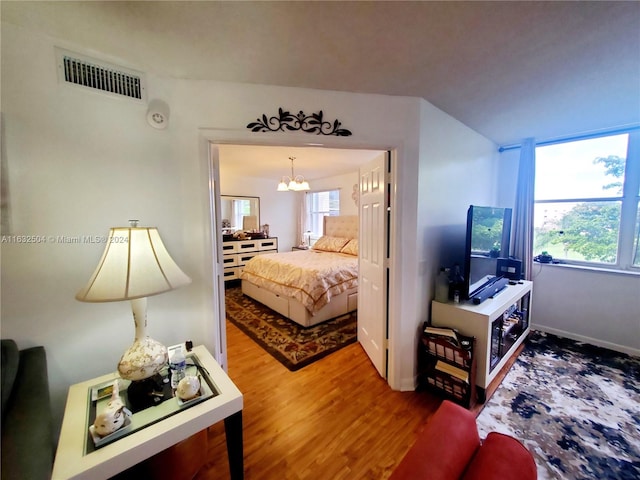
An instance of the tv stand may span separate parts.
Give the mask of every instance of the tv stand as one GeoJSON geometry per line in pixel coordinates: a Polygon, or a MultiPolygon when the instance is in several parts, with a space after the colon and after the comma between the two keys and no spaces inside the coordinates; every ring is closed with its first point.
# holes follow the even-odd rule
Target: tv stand
{"type": "Polygon", "coordinates": [[[457,304],[452,302],[443,303],[433,300],[432,305],[431,325],[439,327],[448,327],[456,329],[461,335],[476,337],[477,374],[476,379],[479,401],[484,402],[486,398],[486,389],[517,348],[524,341],[530,330],[530,308],[533,282],[525,281],[512,285],[507,282],[502,291],[494,298],[489,298],[480,304],[466,302],[457,304]]]}

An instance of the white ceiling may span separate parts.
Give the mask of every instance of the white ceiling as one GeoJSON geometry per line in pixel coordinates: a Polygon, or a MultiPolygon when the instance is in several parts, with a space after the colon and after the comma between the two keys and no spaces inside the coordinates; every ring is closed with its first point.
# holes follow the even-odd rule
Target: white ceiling
{"type": "Polygon", "coordinates": [[[357,171],[359,166],[373,159],[379,152],[367,150],[345,150],[315,147],[285,147],[265,146],[261,147],[236,145],[220,145],[220,174],[223,181],[226,173],[231,173],[262,178],[272,179],[274,183],[274,189],[283,176],[291,176],[291,162],[290,157],[294,157],[294,175],[302,175],[307,181],[357,171]]]}
{"type": "MultiPolygon", "coordinates": [[[[171,77],[216,80],[419,97],[424,98],[498,144],[518,143],[527,136],[543,139],[640,122],[640,2],[534,2],[434,1],[412,2],[219,2],[215,1],[67,2],[15,2],[4,0],[0,4],[3,21],[39,29],[48,34],[83,46],[89,51],[107,54],[143,71],[171,77]]],[[[283,157],[286,170],[288,151],[283,157]]]]}

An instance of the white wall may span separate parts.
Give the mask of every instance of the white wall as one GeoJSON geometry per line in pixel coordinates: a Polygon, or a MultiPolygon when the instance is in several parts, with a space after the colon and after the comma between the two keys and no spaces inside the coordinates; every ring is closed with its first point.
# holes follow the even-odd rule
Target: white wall
{"type": "MultiPolygon", "coordinates": [[[[415,298],[420,312],[418,318],[424,320],[430,317],[430,302],[434,297],[435,279],[441,266],[450,267],[456,262],[463,266],[467,210],[470,204],[482,204],[493,205],[496,201],[497,147],[493,143],[425,101],[421,107],[420,164],[416,220],[418,242],[416,251],[418,255],[418,287],[415,298]]],[[[422,322],[407,326],[405,348],[418,349],[414,338],[410,334],[418,330],[422,322]]]]}
{"type": "Polygon", "coordinates": [[[532,309],[532,324],[533,328],[635,355],[640,355],[640,275],[629,274],[598,270],[590,270],[570,266],[533,264],[534,290],[532,309]]]}
{"type": "Polygon", "coordinates": [[[358,215],[359,212],[357,203],[353,200],[352,196],[354,189],[354,184],[357,187],[359,176],[359,171],[312,180],[311,185],[312,191],[331,190],[340,189],[340,215],[358,215]]]}
{"type": "MultiPolygon", "coordinates": [[[[97,264],[105,245],[98,243],[67,243],[58,237],[107,235],[110,226],[127,225],[128,219],[137,218],[144,225],[156,225],[176,263],[194,280],[191,286],[150,298],[148,308],[149,334],[167,345],[190,339],[211,344],[207,334],[212,314],[209,280],[204,274],[203,255],[206,227],[201,220],[208,208],[201,194],[206,191],[206,183],[201,189],[198,158],[185,158],[176,139],[179,134],[174,127],[162,132],[146,124],[146,104],[123,100],[58,84],[53,41],[2,23],[2,103],[5,135],[4,148],[9,184],[11,235],[39,235],[46,241],[30,244],[2,243],[2,338],[15,338],[20,347],[45,345],[48,355],[51,395],[56,423],[60,421],[68,385],[113,370],[121,354],[133,340],[134,328],[129,304],[125,302],[96,304],[80,303],[74,299],[75,293],[86,283],[97,264]]],[[[149,75],[149,92],[168,99],[165,83],[149,75]]]]}

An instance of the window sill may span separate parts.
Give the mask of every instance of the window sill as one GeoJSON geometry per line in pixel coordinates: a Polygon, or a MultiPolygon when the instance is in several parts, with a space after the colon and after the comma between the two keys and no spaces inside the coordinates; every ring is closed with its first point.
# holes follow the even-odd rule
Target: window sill
{"type": "Polygon", "coordinates": [[[533,262],[534,266],[555,267],[564,268],[602,273],[621,275],[627,275],[635,277],[640,277],[640,270],[636,269],[630,270],[624,270],[613,268],[609,268],[594,266],[582,265],[576,264],[560,263],[562,262],[554,263],[549,263],[533,262]]]}

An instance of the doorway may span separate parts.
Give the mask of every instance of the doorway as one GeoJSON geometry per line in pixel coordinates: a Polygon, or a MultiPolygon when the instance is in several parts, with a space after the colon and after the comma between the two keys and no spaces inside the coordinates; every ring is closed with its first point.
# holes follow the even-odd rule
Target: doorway
{"type": "MultiPolygon", "coordinates": [[[[284,145],[268,143],[255,144],[227,139],[223,141],[207,139],[209,153],[211,172],[210,192],[212,197],[212,225],[213,229],[217,228],[221,219],[215,217],[219,210],[219,194],[243,194],[247,192],[228,192],[221,182],[226,180],[221,174],[226,160],[224,152],[225,148],[232,146],[241,146],[253,148],[258,151],[262,148],[267,148],[275,146],[281,147],[284,145]]],[[[214,244],[215,263],[217,263],[216,276],[216,282],[218,286],[219,298],[218,304],[219,318],[225,319],[224,302],[224,280],[220,277],[221,267],[221,254],[216,240],[214,244]]],[[[341,145],[338,138],[335,145],[302,144],[298,141],[285,143],[291,146],[285,148],[307,148],[324,152],[324,149],[333,149],[342,150],[344,154],[352,153],[359,151],[350,146],[341,145]]],[[[226,353],[226,329],[224,322],[220,322],[218,335],[221,349],[226,353]]],[[[387,284],[379,294],[383,296],[385,308],[382,309],[387,317],[389,312],[388,303],[391,295],[387,284]]],[[[386,363],[389,357],[386,352],[387,344],[385,339],[385,347],[384,364],[382,376],[388,371],[387,380],[389,384],[393,386],[393,371],[387,369],[386,363]]],[[[276,187],[280,175],[273,175],[267,182],[270,193],[276,194],[276,187]]],[[[388,231],[379,231],[379,243],[388,243],[391,237],[388,231]]],[[[377,146],[370,149],[378,154],[383,153],[388,155],[389,149],[377,146]]],[[[267,208],[268,203],[261,199],[261,204],[267,208]]],[[[297,164],[296,169],[304,173],[301,166],[297,164]]],[[[386,335],[388,330],[385,324],[382,328],[386,335]]],[[[390,189],[389,199],[393,194],[394,188],[390,189]]],[[[387,245],[386,252],[390,252],[391,248],[387,245]]],[[[392,227],[388,221],[387,229],[392,227]]],[[[252,190],[251,195],[257,195],[252,190]]],[[[352,167],[353,172],[358,168],[352,167]]],[[[395,155],[392,151],[389,156],[395,155]]],[[[351,197],[351,191],[347,192],[351,197]]],[[[386,271],[385,276],[390,275],[386,271]]],[[[312,189],[315,188],[312,182],[312,189]]],[[[216,236],[212,235],[215,241],[216,236]]],[[[394,186],[389,183],[389,187],[394,186]]],[[[391,342],[388,343],[391,348],[391,342]]]]}

